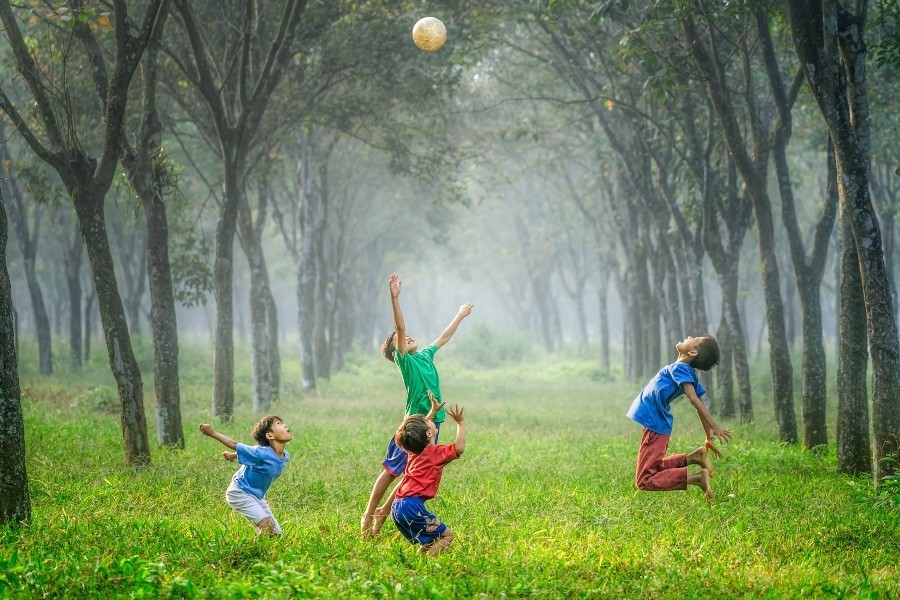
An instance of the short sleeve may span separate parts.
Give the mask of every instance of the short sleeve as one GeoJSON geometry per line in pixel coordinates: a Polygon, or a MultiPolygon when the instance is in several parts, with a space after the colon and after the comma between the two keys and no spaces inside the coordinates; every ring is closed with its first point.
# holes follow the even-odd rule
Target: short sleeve
{"type": "Polygon", "coordinates": [[[694,384],[695,386],[695,391],[698,397],[702,397],[706,394],[706,390],[705,389],[699,381],[698,381],[694,384]]]}
{"type": "Polygon", "coordinates": [[[456,449],[455,443],[447,445],[435,445],[434,456],[435,463],[442,466],[460,457],[456,449]]]}
{"type": "Polygon", "coordinates": [[[262,462],[260,453],[262,449],[260,446],[250,446],[240,443],[236,443],[236,449],[237,457],[240,464],[251,466],[257,466],[262,462]]]}
{"type": "Polygon", "coordinates": [[[438,349],[438,348],[435,344],[431,344],[417,353],[421,356],[426,356],[429,361],[433,361],[434,356],[438,349]]]}
{"type": "Polygon", "coordinates": [[[687,363],[679,362],[672,367],[671,374],[676,384],[681,386],[687,382],[696,386],[697,384],[695,373],[693,369],[687,363]]]}

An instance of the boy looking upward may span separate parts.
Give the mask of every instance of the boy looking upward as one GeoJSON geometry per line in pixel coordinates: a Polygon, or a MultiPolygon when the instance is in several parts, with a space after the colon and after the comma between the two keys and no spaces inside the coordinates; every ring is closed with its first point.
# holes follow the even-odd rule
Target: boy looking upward
{"type": "Polygon", "coordinates": [[[426,417],[416,414],[407,416],[394,436],[398,444],[410,454],[405,470],[404,478],[394,491],[395,498],[391,504],[391,517],[397,527],[410,542],[420,544],[419,550],[433,556],[447,548],[454,539],[453,532],[425,507],[425,501],[435,497],[440,483],[443,468],[452,461],[460,457],[465,449],[465,432],[463,424],[463,407],[456,406],[445,411],[458,424],[455,442],[449,445],[437,445],[437,426],[426,417]]]}
{"type": "MultiPolygon", "coordinates": [[[[407,393],[405,415],[427,415],[431,408],[429,391],[440,401],[441,396],[439,374],[433,362],[434,355],[455,333],[462,320],[471,314],[472,304],[463,304],[453,319],[438,338],[428,346],[420,350],[414,338],[408,336],[403,315],[399,303],[402,282],[397,274],[393,273],[389,280],[389,285],[395,330],[388,335],[382,346],[382,353],[386,359],[396,364],[402,376],[407,393]]],[[[393,481],[404,472],[408,453],[400,448],[393,437],[389,441],[385,457],[382,463],[383,469],[374,483],[365,512],[361,519],[361,533],[366,537],[377,535],[382,525],[390,513],[390,498],[382,507],[378,506],[393,481]]],[[[433,419],[438,432],[445,417],[445,411],[441,408],[433,419]]]]}
{"type": "Polygon", "coordinates": [[[677,361],[662,368],[643,389],[634,400],[626,415],[644,427],[636,468],[636,484],[639,489],[647,491],[662,491],[685,490],[688,485],[695,485],[704,490],[708,503],[712,497],[709,479],[713,472],[708,451],[721,458],[721,453],[712,441],[714,437],[725,443],[731,438],[731,431],[720,429],[699,397],[707,393],[698,380],[696,369],[706,371],[718,364],[720,352],[716,339],[712,336],[693,337],[689,336],[675,346],[678,356],[677,361]],[[671,402],[683,394],[687,397],[697,412],[706,435],[705,443],[692,453],[673,455],[665,457],[674,419],[670,409],[671,402]],[[688,474],[686,465],[700,465],[700,472],[688,474]]]}
{"type": "Polygon", "coordinates": [[[264,497],[271,484],[281,473],[290,456],[284,445],[292,439],[291,431],[280,417],[273,415],[263,417],[257,422],[252,431],[252,436],[260,445],[250,446],[238,443],[229,437],[215,431],[211,424],[200,424],[199,429],[202,433],[219,441],[234,452],[222,452],[223,458],[230,462],[237,460],[242,466],[234,475],[226,493],[226,502],[235,510],[246,517],[255,527],[257,534],[280,535],[282,530],[264,497]]]}

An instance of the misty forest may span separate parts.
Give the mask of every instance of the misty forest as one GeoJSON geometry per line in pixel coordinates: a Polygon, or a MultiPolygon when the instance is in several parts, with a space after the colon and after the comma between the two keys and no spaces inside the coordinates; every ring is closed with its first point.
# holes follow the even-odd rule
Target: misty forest
{"type": "Polygon", "coordinates": [[[0,598],[589,597],[672,598],[900,596],[900,362],[896,226],[900,205],[900,8],[899,0],[644,0],[205,0],[0,0],[0,598]],[[628,415],[675,366],[695,379],[675,380],[668,432],[628,415]],[[443,404],[418,452],[402,434],[430,409],[425,387],[443,404]],[[425,16],[444,24],[447,39],[439,49],[420,49],[412,27],[425,16]],[[658,441],[657,474],[678,475],[669,488],[641,483],[649,439],[658,441]],[[696,362],[706,335],[718,341],[715,368],[696,362]],[[412,538],[403,519],[415,500],[422,527],[412,538]],[[447,468],[427,463],[439,451],[447,468]]]}

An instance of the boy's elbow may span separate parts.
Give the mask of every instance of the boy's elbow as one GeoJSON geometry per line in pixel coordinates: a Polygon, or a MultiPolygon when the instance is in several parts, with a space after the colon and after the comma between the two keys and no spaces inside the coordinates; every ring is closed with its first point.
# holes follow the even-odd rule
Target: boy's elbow
{"type": "Polygon", "coordinates": [[[461,456],[464,452],[465,450],[465,446],[461,446],[457,445],[456,447],[456,451],[457,457],[461,456]]]}

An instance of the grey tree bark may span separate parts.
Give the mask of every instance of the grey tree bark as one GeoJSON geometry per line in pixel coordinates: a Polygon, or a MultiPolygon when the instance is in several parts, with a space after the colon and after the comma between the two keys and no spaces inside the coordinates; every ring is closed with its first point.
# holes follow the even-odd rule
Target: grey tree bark
{"type": "MultiPolygon", "coordinates": [[[[29,223],[28,211],[23,192],[18,184],[15,170],[10,168],[7,178],[10,193],[4,198],[16,235],[23,258],[25,274],[35,322],[39,359],[39,373],[48,374],[53,372],[52,355],[52,337],[50,321],[45,302],[44,295],[37,277],[37,250],[40,234],[43,209],[42,203],[35,201],[33,225],[29,223]]],[[[0,143],[0,164],[11,163],[11,157],[5,145],[0,143]]],[[[6,140],[5,125],[0,119],[0,139],[6,140]]]]}
{"type": "MultiPolygon", "coordinates": [[[[859,257],[849,217],[842,209],[839,221],[840,237],[840,262],[839,325],[837,386],[838,398],[836,438],[838,472],[851,474],[870,473],[872,469],[872,453],[870,449],[870,429],[867,384],[868,357],[865,300],[861,276],[859,257]]],[[[830,185],[836,186],[836,181],[830,185]]]]}
{"type": "MultiPolygon", "coordinates": [[[[768,331],[770,366],[772,374],[774,403],[779,439],[784,442],[797,443],[797,430],[793,402],[793,377],[789,349],[786,342],[784,313],[775,245],[774,225],[765,174],[768,157],[768,150],[757,109],[752,105],[754,101],[752,91],[746,94],[754,137],[754,157],[749,153],[733,107],[724,92],[725,84],[720,78],[713,59],[693,19],[687,19],[682,23],[688,39],[692,41],[692,55],[706,78],[706,90],[722,128],[727,146],[744,181],[753,206],[759,240],[760,260],[768,331]]],[[[742,52],[747,87],[751,89],[749,58],[746,51],[742,52]]]]}
{"type": "Polygon", "coordinates": [[[809,0],[798,0],[788,4],[793,39],[808,83],[826,123],[834,146],[841,210],[850,222],[858,252],[865,303],[868,340],[873,372],[873,445],[874,479],[877,486],[884,477],[897,472],[900,450],[900,404],[897,400],[897,391],[900,387],[900,344],[878,220],[869,193],[869,129],[866,70],[866,49],[863,37],[867,4],[860,5],[858,14],[850,13],[837,3],[820,3],[809,0]]]}
{"type": "Polygon", "coordinates": [[[154,383],[157,407],[157,441],[159,445],[172,448],[185,448],[185,443],[180,404],[179,346],[174,292],[168,246],[169,234],[166,199],[172,188],[171,166],[162,149],[162,128],[156,102],[157,73],[160,41],[169,12],[165,6],[162,21],[149,40],[141,66],[141,110],[137,138],[133,147],[124,136],[120,143],[120,161],[141,201],[146,217],[146,265],[150,296],[150,317],[154,348],[154,383]]]}
{"type": "Polygon", "coordinates": [[[268,105],[268,101],[281,79],[294,51],[292,44],[295,31],[307,4],[306,0],[286,0],[276,32],[261,62],[251,59],[261,55],[253,45],[259,43],[256,19],[259,15],[251,2],[246,3],[239,25],[241,34],[227,55],[237,57],[237,73],[232,74],[232,65],[217,65],[214,58],[221,54],[210,49],[202,30],[202,22],[195,13],[195,6],[185,0],[174,0],[189,44],[192,61],[185,61],[179,64],[183,73],[201,94],[212,117],[208,128],[218,143],[224,174],[224,197],[220,208],[215,237],[214,295],[216,304],[215,343],[212,415],[230,421],[234,408],[234,314],[233,283],[234,267],[233,244],[236,231],[239,207],[245,201],[246,157],[268,105]]]}
{"type": "MultiPolygon", "coordinates": [[[[31,149],[58,172],[66,187],[79,218],[95,282],[110,366],[118,386],[126,460],[131,464],[146,464],[151,462],[144,413],[141,374],[134,355],[121,298],[119,294],[104,216],[104,199],[117,169],[119,141],[122,135],[128,88],[150,35],[157,25],[164,0],[150,0],[135,37],[125,26],[116,29],[116,61],[103,108],[104,143],[100,160],[86,154],[79,141],[63,134],[57,113],[56,96],[50,90],[18,27],[18,21],[8,2],[0,2],[0,15],[16,59],[16,64],[31,93],[47,144],[43,143],[4,91],[0,88],[0,106],[16,124],[31,149]]],[[[126,3],[120,0],[114,5],[116,23],[130,22],[126,3]]],[[[63,105],[62,110],[69,110],[71,105],[63,105]]]]}
{"type": "Polygon", "coordinates": [[[17,366],[16,346],[13,342],[15,331],[13,312],[11,284],[7,270],[7,257],[8,225],[2,191],[0,188],[0,341],[0,417],[0,525],[27,522],[31,515],[31,507],[26,466],[26,452],[22,408],[17,366]]]}
{"type": "MultiPolygon", "coordinates": [[[[805,448],[824,447],[827,443],[826,414],[826,361],[822,325],[820,290],[826,264],[827,250],[837,212],[837,196],[833,177],[829,177],[821,215],[815,225],[810,250],[806,252],[796,213],[787,155],[787,149],[792,131],[791,109],[802,82],[802,71],[798,71],[789,91],[783,84],[770,33],[768,19],[762,11],[757,11],[756,18],[765,66],[777,113],[777,120],[772,138],[772,150],[781,198],[782,218],[787,234],[801,308],[803,341],[801,397],[805,448]]],[[[834,161],[829,157],[829,168],[834,161]]]]}

